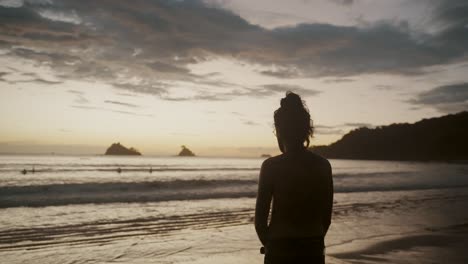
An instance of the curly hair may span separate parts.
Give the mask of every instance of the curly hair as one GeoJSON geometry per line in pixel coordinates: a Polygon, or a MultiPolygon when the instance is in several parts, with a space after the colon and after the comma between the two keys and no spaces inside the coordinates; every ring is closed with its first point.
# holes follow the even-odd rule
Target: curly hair
{"type": "Polygon", "coordinates": [[[292,92],[288,91],[285,97],[281,99],[280,106],[274,113],[274,121],[277,137],[287,144],[292,145],[302,144],[305,147],[309,147],[310,139],[313,134],[313,127],[309,112],[305,104],[299,95],[292,92]]]}

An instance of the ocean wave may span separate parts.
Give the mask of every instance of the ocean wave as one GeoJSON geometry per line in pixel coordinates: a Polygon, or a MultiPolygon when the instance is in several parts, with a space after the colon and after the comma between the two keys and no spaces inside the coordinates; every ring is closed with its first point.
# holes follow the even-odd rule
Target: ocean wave
{"type": "MultiPolygon", "coordinates": [[[[222,167],[195,167],[197,168],[183,167],[177,168],[144,166],[120,166],[116,165],[110,166],[104,166],[101,165],[97,166],[90,166],[72,167],[68,167],[62,168],[54,166],[56,168],[34,168],[34,173],[49,173],[72,172],[117,172],[118,170],[123,173],[126,172],[189,172],[210,171],[258,171],[258,168],[254,168],[222,167]]],[[[20,170],[16,168],[8,168],[4,169],[0,169],[0,172],[16,172],[21,173],[23,169],[20,170]]],[[[32,166],[26,166],[25,168],[28,173],[32,171],[32,166]]]]}
{"type": "Polygon", "coordinates": [[[70,184],[61,184],[0,187],[0,208],[24,206],[40,206],[73,204],[94,203],[137,202],[152,202],[176,200],[188,200],[220,198],[254,197],[256,192],[256,181],[244,180],[176,180],[172,181],[135,182],[129,183],[118,182],[98,183],[70,184]]]}
{"type": "MultiPolygon", "coordinates": [[[[257,180],[225,179],[227,180],[179,180],[165,181],[131,182],[80,183],[19,186],[10,186],[0,187],[0,208],[27,206],[31,207],[74,204],[95,203],[120,203],[143,202],[153,202],[177,200],[192,200],[226,198],[255,197],[257,190],[257,180]]],[[[369,184],[360,186],[341,184],[335,184],[335,193],[362,192],[437,189],[468,187],[468,184],[455,184],[450,182],[444,183],[410,183],[397,185],[381,184],[369,184]]]]}

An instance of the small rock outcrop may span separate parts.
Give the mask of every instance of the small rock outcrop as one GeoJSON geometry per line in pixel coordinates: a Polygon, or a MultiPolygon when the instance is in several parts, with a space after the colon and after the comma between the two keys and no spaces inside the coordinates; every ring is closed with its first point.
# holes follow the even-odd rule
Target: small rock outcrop
{"type": "Polygon", "coordinates": [[[189,149],[184,145],[181,146],[182,149],[178,155],[179,156],[195,156],[195,154],[189,149]]]}
{"type": "Polygon", "coordinates": [[[106,150],[105,155],[141,155],[141,153],[139,151],[132,147],[131,148],[127,148],[119,143],[114,143],[106,150]]]}

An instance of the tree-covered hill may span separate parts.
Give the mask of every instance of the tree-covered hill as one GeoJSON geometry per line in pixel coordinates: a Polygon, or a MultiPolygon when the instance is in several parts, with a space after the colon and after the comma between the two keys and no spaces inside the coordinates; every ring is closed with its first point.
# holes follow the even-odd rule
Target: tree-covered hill
{"type": "Polygon", "coordinates": [[[356,129],[346,134],[338,141],[327,146],[316,146],[312,148],[313,151],[328,158],[349,159],[392,160],[468,160],[468,111],[457,113],[436,118],[424,119],[413,124],[404,123],[402,124],[393,124],[386,126],[380,126],[372,129],[364,127],[356,129]]]}

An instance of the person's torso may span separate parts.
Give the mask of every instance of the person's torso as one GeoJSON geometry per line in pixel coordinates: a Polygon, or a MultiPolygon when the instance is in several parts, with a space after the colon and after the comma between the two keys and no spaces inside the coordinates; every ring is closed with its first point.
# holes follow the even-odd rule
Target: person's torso
{"type": "Polygon", "coordinates": [[[307,151],[297,155],[284,155],[280,156],[275,160],[273,177],[273,203],[271,221],[269,227],[269,235],[270,239],[281,238],[308,237],[319,237],[324,235],[323,223],[325,199],[326,195],[325,190],[326,180],[327,175],[324,172],[323,158],[307,151]]]}

